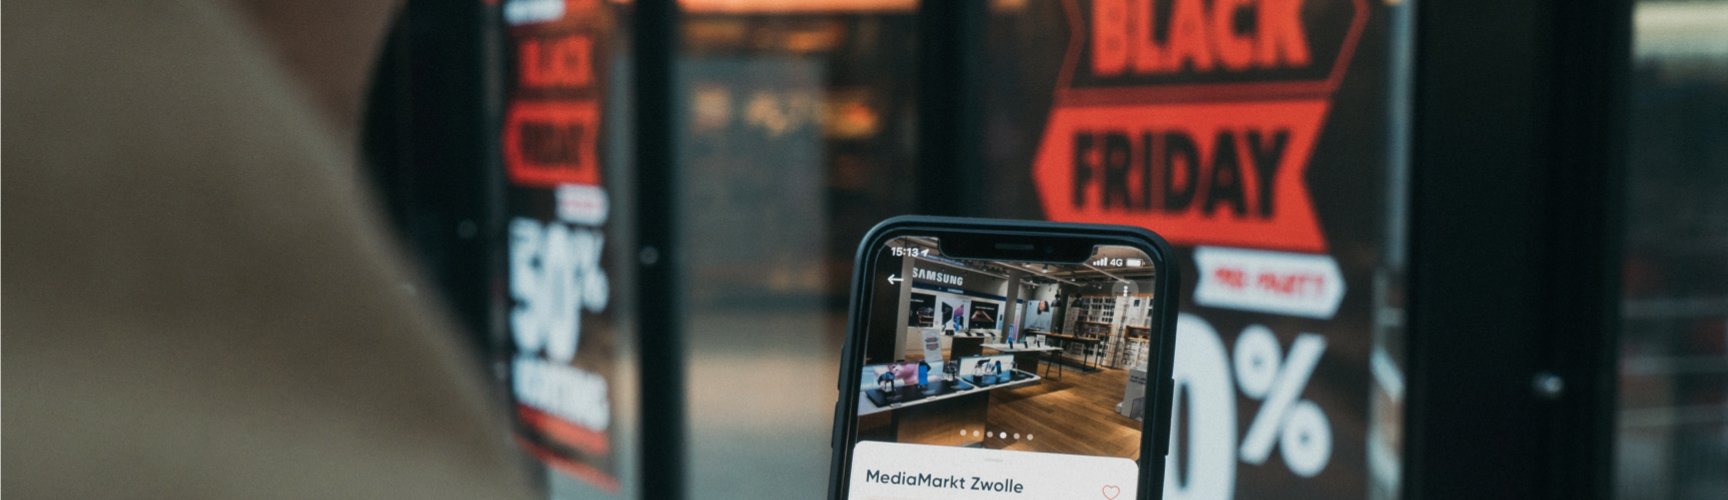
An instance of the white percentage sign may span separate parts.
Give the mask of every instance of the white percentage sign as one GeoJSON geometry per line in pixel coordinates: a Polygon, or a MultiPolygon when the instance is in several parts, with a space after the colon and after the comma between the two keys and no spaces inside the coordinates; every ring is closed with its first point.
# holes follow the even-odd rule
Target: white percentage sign
{"type": "Polygon", "coordinates": [[[1263,404],[1243,438],[1238,452],[1244,462],[1257,465],[1264,463],[1275,444],[1279,445],[1282,458],[1292,471],[1301,477],[1313,477],[1323,470],[1329,461],[1332,445],[1329,422],[1319,406],[1311,401],[1299,398],[1326,347],[1325,338],[1314,334],[1300,334],[1292,345],[1287,358],[1281,360],[1280,344],[1270,329],[1259,325],[1251,325],[1238,336],[1233,358],[1234,369],[1239,387],[1249,397],[1262,400],[1263,404]]]}

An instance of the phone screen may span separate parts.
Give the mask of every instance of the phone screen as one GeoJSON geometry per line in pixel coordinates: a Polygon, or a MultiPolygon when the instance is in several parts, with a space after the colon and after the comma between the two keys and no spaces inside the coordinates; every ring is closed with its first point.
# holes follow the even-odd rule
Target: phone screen
{"type": "Polygon", "coordinates": [[[1136,498],[1142,439],[1142,416],[1149,408],[1146,385],[1149,360],[1156,355],[1153,260],[1140,248],[1098,244],[1082,263],[953,258],[944,255],[937,237],[898,237],[872,252],[875,262],[864,321],[860,382],[851,391],[856,399],[855,425],[846,443],[851,454],[845,488],[850,499],[931,498],[1099,498],[1108,500],[1136,498]]]}

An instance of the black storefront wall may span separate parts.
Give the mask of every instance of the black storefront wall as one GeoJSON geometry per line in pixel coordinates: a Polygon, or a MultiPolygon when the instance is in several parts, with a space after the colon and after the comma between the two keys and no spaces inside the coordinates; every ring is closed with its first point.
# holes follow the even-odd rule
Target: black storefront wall
{"type": "Polygon", "coordinates": [[[1611,493],[1621,229],[1626,84],[1630,45],[1630,3],[1603,1],[1421,3],[1418,13],[1412,191],[1409,433],[1406,439],[1407,493],[1414,498],[1455,498],[1484,495],[1532,498],[1607,498],[1611,493]]]}
{"type": "Polygon", "coordinates": [[[486,67],[493,58],[488,52],[491,27],[475,19],[485,17],[481,6],[466,2],[416,0],[407,2],[389,30],[369,89],[360,153],[366,164],[366,175],[379,195],[381,209],[425,276],[439,288],[425,292],[445,300],[477,351],[484,352],[491,348],[492,289],[494,246],[490,236],[498,225],[501,179],[493,177],[495,142],[489,118],[495,107],[487,82],[496,76],[495,71],[474,71],[486,67]]]}

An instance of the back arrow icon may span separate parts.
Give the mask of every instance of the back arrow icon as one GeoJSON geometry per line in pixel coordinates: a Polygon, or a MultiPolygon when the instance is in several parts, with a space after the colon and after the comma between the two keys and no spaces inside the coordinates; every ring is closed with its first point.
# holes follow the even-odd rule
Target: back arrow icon
{"type": "Polygon", "coordinates": [[[887,281],[891,284],[899,284],[903,279],[898,277],[895,275],[891,275],[887,281]]]}

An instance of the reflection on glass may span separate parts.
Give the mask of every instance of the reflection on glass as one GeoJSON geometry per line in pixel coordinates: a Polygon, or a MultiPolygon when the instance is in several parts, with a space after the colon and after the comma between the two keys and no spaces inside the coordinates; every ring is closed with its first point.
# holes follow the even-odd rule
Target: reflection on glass
{"type": "Polygon", "coordinates": [[[911,211],[913,162],[914,2],[859,0],[772,2],[741,0],[684,0],[677,62],[681,239],[689,250],[683,254],[688,326],[691,498],[808,498],[826,488],[831,403],[815,394],[832,393],[853,251],[864,232],[881,219],[911,211]]]}
{"type": "Polygon", "coordinates": [[[1617,497],[1627,499],[1660,498],[1720,498],[1728,488],[1728,195],[1728,84],[1728,2],[1718,1],[1638,2],[1635,15],[1635,56],[1630,99],[1630,154],[1628,166],[1620,391],[1616,461],[1617,497]]]}

